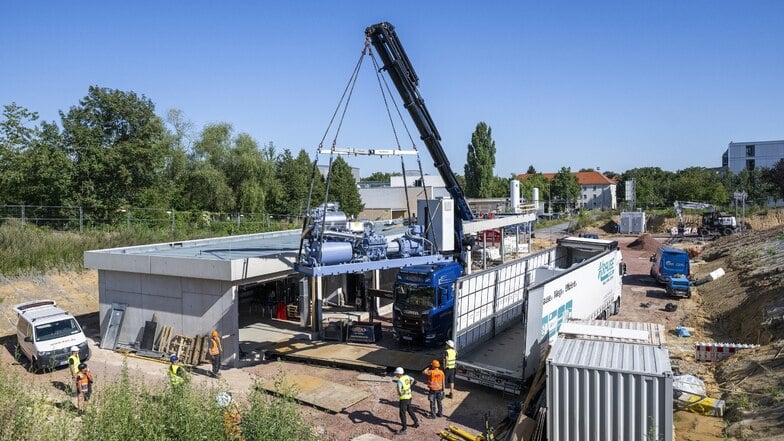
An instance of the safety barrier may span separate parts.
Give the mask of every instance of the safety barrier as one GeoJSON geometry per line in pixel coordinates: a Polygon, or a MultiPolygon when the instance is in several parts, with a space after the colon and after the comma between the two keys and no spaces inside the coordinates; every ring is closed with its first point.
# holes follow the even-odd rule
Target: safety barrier
{"type": "Polygon", "coordinates": [[[716,362],[724,359],[732,355],[741,350],[748,349],[758,348],[760,345],[746,344],[723,343],[699,342],[695,344],[695,357],[696,361],[711,362],[716,362]]]}

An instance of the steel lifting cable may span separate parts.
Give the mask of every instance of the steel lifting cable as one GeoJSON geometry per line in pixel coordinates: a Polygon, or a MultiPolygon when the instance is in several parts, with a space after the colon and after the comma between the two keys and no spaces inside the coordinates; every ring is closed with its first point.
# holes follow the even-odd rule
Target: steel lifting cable
{"type": "MultiPolygon", "coordinates": [[[[310,211],[314,186],[317,174],[319,153],[341,107],[343,104],[343,111],[339,120],[335,135],[332,141],[332,145],[330,151],[330,156],[325,187],[324,204],[324,209],[322,215],[322,225],[326,220],[326,213],[329,191],[331,170],[337,138],[339,134],[358,76],[361,66],[370,44],[369,40],[366,40],[365,45],[348,81],[339,101],[335,108],[317,149],[312,169],[311,178],[302,231],[299,250],[299,257],[301,258],[303,242],[310,222],[310,217],[308,214],[310,211]]],[[[323,243],[323,236],[324,230],[322,227],[319,237],[319,242],[323,243]]]]}
{"type": "MultiPolygon", "coordinates": [[[[397,103],[390,89],[385,77],[380,74],[381,69],[371,49],[370,54],[377,75],[383,83],[391,99],[403,127],[411,143],[413,150],[417,152],[417,162],[423,189],[425,200],[430,200],[428,194],[423,171],[420,155],[414,140],[397,103]]],[[[406,203],[409,216],[409,223],[411,220],[411,212],[408,194],[407,180],[403,156],[401,156],[401,166],[403,173],[404,190],[406,195],[406,203]]],[[[398,147],[400,147],[400,145],[394,124],[390,115],[390,120],[398,147]]],[[[382,89],[382,94],[388,112],[389,110],[383,88],[382,89]]],[[[433,225],[434,215],[430,214],[429,225],[433,225]]],[[[438,253],[437,244],[433,241],[434,250],[438,253]]]]}

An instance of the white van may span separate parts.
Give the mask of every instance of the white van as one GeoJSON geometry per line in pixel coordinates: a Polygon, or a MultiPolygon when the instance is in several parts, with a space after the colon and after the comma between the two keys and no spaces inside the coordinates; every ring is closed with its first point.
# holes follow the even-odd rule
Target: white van
{"type": "Polygon", "coordinates": [[[16,305],[13,309],[18,314],[17,331],[18,347],[21,353],[30,360],[30,370],[34,372],[53,369],[67,364],[71,346],[75,346],[79,348],[80,361],[86,361],[90,356],[90,351],[83,331],[76,319],[66,311],[57,307],[57,303],[53,300],[39,300],[16,305]]]}

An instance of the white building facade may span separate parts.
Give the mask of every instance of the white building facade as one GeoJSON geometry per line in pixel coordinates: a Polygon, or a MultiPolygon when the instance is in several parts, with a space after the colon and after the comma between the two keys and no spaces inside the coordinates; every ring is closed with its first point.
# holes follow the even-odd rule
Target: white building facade
{"type": "Polygon", "coordinates": [[[765,168],[773,168],[780,160],[784,159],[784,140],[779,141],[736,142],[730,142],[727,149],[722,156],[722,166],[729,170],[734,174],[738,174],[741,170],[751,170],[765,168]]]}

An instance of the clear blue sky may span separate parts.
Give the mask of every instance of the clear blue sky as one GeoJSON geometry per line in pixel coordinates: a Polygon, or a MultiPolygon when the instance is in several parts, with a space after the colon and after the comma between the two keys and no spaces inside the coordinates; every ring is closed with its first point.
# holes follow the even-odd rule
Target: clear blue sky
{"type": "MultiPolygon", "coordinates": [[[[224,2],[176,1],[94,2],[5,1],[0,14],[0,106],[14,102],[38,112],[44,120],[59,120],[57,112],[78,104],[90,85],[133,91],[150,97],[162,117],[171,108],[180,108],[199,130],[209,122],[227,122],[264,144],[271,142],[279,149],[306,150],[313,155],[363,45],[365,26],[382,21],[392,22],[420,78],[420,91],[443,138],[443,145],[455,171],[462,174],[470,136],[479,120],[490,124],[497,147],[496,175],[524,172],[530,164],[540,171],[593,167],[620,172],[636,167],[657,166],[673,171],[691,166],[717,167],[729,141],[784,140],[784,1],[634,0],[588,2],[338,1],[224,2]]],[[[391,147],[394,143],[373,72],[367,60],[337,144],[358,147],[391,147]]],[[[365,176],[376,170],[399,171],[399,159],[349,160],[365,176]]],[[[432,171],[431,159],[420,142],[425,168],[432,171]]]]}

